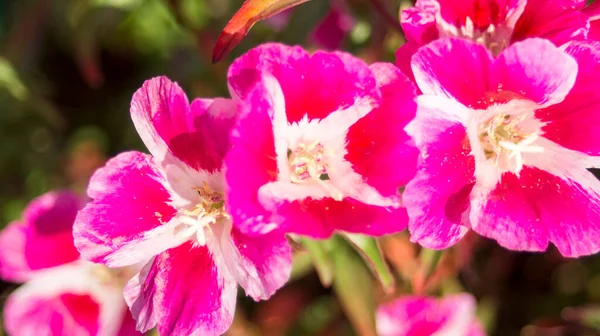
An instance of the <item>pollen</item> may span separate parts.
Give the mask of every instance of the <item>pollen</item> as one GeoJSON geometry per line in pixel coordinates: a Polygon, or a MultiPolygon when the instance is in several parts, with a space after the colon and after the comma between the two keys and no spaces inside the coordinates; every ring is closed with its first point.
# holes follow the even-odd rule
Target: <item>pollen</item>
{"type": "Polygon", "coordinates": [[[523,167],[524,162],[523,157],[523,153],[539,153],[543,152],[543,148],[534,144],[539,137],[536,132],[530,133],[524,132],[518,127],[528,115],[525,114],[519,117],[515,117],[505,114],[499,114],[492,118],[486,122],[479,125],[478,134],[486,159],[493,160],[495,165],[502,165],[502,162],[509,162],[514,159],[514,169],[506,169],[512,170],[518,174],[523,167]]]}
{"type": "Polygon", "coordinates": [[[293,150],[288,150],[288,162],[289,162],[291,177],[290,175],[291,182],[299,184],[318,179],[323,180],[328,180],[327,169],[326,165],[324,162],[324,148],[320,143],[316,142],[309,145],[300,144],[293,150]]]}
{"type": "Polygon", "coordinates": [[[225,199],[222,193],[212,191],[205,181],[202,186],[194,188],[198,195],[198,201],[191,209],[183,210],[179,218],[180,222],[185,225],[179,231],[184,235],[195,236],[196,243],[202,246],[206,244],[206,235],[205,230],[211,230],[211,225],[217,224],[223,220],[231,220],[230,215],[226,212],[225,205],[225,199]]]}

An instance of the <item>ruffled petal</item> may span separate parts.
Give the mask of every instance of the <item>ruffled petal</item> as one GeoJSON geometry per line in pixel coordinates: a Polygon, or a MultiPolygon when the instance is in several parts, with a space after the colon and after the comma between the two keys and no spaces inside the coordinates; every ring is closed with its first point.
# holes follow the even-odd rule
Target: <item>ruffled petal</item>
{"type": "MultiPolygon", "coordinates": [[[[546,40],[536,38],[515,43],[503,51],[498,57],[494,65],[494,79],[492,83],[492,88],[496,89],[500,98],[504,92],[512,93],[522,98],[526,98],[540,105],[549,105],[561,102],[573,87],[578,71],[576,60],[546,40]]],[[[492,95],[491,100],[499,99],[492,95]]]]}
{"type": "Polygon", "coordinates": [[[509,249],[524,251],[545,251],[549,242],[554,243],[563,256],[576,257],[593,254],[600,250],[600,241],[588,237],[597,237],[600,233],[600,196],[597,192],[600,182],[596,181],[591,174],[587,172],[591,185],[572,180],[566,180],[536,168],[525,166],[518,177],[511,173],[505,173],[494,189],[479,191],[477,185],[472,192],[478,197],[474,200],[471,215],[472,228],[481,235],[494,239],[502,246],[509,249]]]}
{"type": "Polygon", "coordinates": [[[302,118],[315,119],[322,119],[335,111],[345,109],[353,105],[358,101],[366,101],[378,99],[374,78],[366,63],[347,54],[339,53],[317,52],[312,56],[299,47],[291,47],[279,44],[265,44],[251,50],[236,60],[229,69],[228,80],[232,94],[237,95],[245,99],[255,84],[261,81],[266,72],[275,78],[281,87],[285,100],[285,109],[288,123],[299,122],[302,118]]]}
{"type": "Polygon", "coordinates": [[[418,150],[410,144],[411,140],[404,129],[408,122],[415,117],[416,107],[414,101],[416,90],[412,83],[395,67],[391,64],[378,63],[370,66],[378,81],[378,85],[382,93],[382,104],[350,127],[346,137],[346,160],[351,163],[353,170],[385,197],[398,196],[398,187],[403,186],[414,176],[418,150]]]}
{"type": "Polygon", "coordinates": [[[577,60],[579,68],[576,81],[571,91],[561,103],[536,111],[536,117],[547,123],[543,128],[544,136],[562,146],[570,149],[580,151],[590,155],[600,155],[600,132],[598,132],[600,125],[600,97],[596,94],[600,89],[600,85],[597,79],[600,74],[600,50],[598,44],[590,44],[573,42],[564,50],[577,60]]]}
{"type": "Polygon", "coordinates": [[[223,158],[229,146],[229,132],[234,123],[237,112],[237,106],[233,101],[226,99],[196,99],[190,107],[187,97],[179,86],[165,77],[156,77],[145,82],[143,86],[134,94],[131,105],[131,113],[136,129],[152,155],[162,161],[171,154],[190,167],[196,170],[216,171],[221,169],[223,158]]]}
{"type": "Polygon", "coordinates": [[[469,195],[474,182],[475,164],[465,126],[461,123],[461,119],[470,117],[466,108],[447,99],[437,99],[436,97],[424,96],[418,101],[419,107],[417,118],[409,124],[409,133],[413,136],[421,154],[416,177],[407,184],[403,199],[410,219],[408,224],[411,235],[411,240],[429,248],[442,249],[455,244],[468,230],[469,221],[464,219],[469,207],[469,195]],[[431,103],[433,106],[423,106],[423,102],[431,103]]]}
{"type": "Polygon", "coordinates": [[[328,238],[337,231],[362,234],[374,236],[380,236],[399,232],[406,228],[408,217],[404,208],[394,209],[386,209],[382,207],[368,205],[350,198],[346,198],[342,201],[337,201],[331,198],[325,198],[318,200],[309,198],[304,200],[291,202],[283,202],[277,205],[277,215],[285,219],[280,227],[286,232],[295,233],[317,239],[323,239],[328,238]]]}
{"type": "Polygon", "coordinates": [[[274,104],[267,86],[261,85],[256,85],[254,90],[249,93],[243,107],[243,113],[232,133],[232,147],[226,157],[225,162],[227,169],[225,173],[228,186],[227,197],[227,207],[233,218],[233,225],[247,233],[258,233],[264,230],[268,222],[269,214],[260,203],[258,197],[258,191],[261,186],[277,180],[278,173],[272,117],[274,113],[273,108],[274,104]]]}
{"type": "Polygon", "coordinates": [[[245,291],[247,295],[258,301],[267,299],[286,283],[290,275],[292,262],[291,249],[287,240],[282,233],[277,232],[256,236],[245,235],[234,227],[231,232],[224,230],[225,235],[221,239],[220,248],[229,271],[245,291]]]}
{"type": "Polygon", "coordinates": [[[179,335],[202,336],[221,335],[229,328],[232,322],[235,307],[237,286],[232,276],[227,273],[226,267],[218,265],[206,246],[202,247],[194,247],[191,242],[168,250],[158,255],[145,266],[140,273],[127,284],[124,292],[126,300],[137,322],[137,329],[144,332],[156,326],[160,335],[179,335]]]}
{"type": "Polygon", "coordinates": [[[424,94],[438,95],[452,98],[469,107],[480,107],[484,104],[483,100],[490,87],[490,77],[493,61],[491,53],[484,47],[476,43],[464,39],[452,38],[444,38],[432,42],[420,48],[414,55],[412,59],[412,68],[416,82],[424,94]]]}
{"type": "Polygon", "coordinates": [[[151,156],[137,152],[125,152],[107,162],[106,166],[96,171],[90,182],[87,195],[92,199],[77,216],[73,232],[75,244],[85,259],[115,267],[130,265],[145,261],[170,247],[180,245],[172,231],[175,224],[172,220],[177,211],[170,205],[171,199],[165,179],[154,163],[151,156]]]}
{"type": "Polygon", "coordinates": [[[556,0],[552,1],[538,0],[527,0],[526,6],[515,27],[512,37],[512,42],[523,40],[532,37],[538,37],[546,39],[559,46],[572,40],[583,39],[588,31],[586,15],[580,11],[585,5],[585,1],[581,0],[556,0]]]}

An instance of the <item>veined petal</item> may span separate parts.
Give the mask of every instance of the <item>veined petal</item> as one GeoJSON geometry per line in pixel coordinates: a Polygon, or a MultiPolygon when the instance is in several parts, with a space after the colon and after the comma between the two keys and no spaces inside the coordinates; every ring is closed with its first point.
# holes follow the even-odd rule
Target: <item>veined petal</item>
{"type": "Polygon", "coordinates": [[[407,185],[403,195],[403,201],[409,216],[409,230],[411,234],[411,240],[417,242],[426,247],[440,249],[448,247],[456,243],[468,230],[469,223],[467,217],[469,206],[469,195],[475,179],[475,163],[465,126],[459,120],[444,118],[445,112],[441,109],[419,108],[417,117],[409,126],[409,133],[417,135],[415,140],[421,152],[417,174],[407,185]]]}
{"type": "Polygon", "coordinates": [[[227,204],[228,210],[232,216],[234,225],[244,232],[249,233],[261,232],[269,224],[266,220],[269,214],[260,203],[258,191],[263,185],[277,180],[278,174],[277,160],[272,117],[274,112],[269,92],[264,85],[256,85],[254,90],[249,94],[243,106],[244,111],[232,134],[232,148],[226,157],[225,162],[227,169],[225,173],[228,186],[227,195],[227,204]]]}
{"type": "Polygon", "coordinates": [[[213,172],[221,169],[223,158],[229,147],[229,132],[234,123],[237,116],[237,106],[233,101],[220,98],[214,99],[197,99],[190,105],[184,92],[177,84],[164,77],[156,77],[145,82],[143,86],[134,94],[131,105],[131,113],[136,129],[153,156],[161,162],[168,158],[168,152],[192,169],[213,172]]]}
{"type": "Polygon", "coordinates": [[[187,243],[159,254],[144,267],[141,272],[128,283],[124,292],[126,300],[137,322],[137,329],[144,332],[156,326],[160,335],[179,335],[202,336],[221,335],[229,328],[232,323],[236,299],[236,286],[234,278],[229,274],[225,265],[218,265],[206,246],[200,247],[195,246],[191,243],[187,243]]]}
{"type": "Polygon", "coordinates": [[[365,182],[377,189],[384,197],[398,196],[397,188],[406,184],[414,175],[418,152],[415,147],[410,144],[411,139],[404,129],[408,122],[415,116],[416,108],[414,101],[416,90],[412,83],[396,68],[392,64],[378,63],[371,66],[378,82],[378,86],[382,92],[382,103],[380,107],[373,110],[349,128],[346,138],[347,142],[346,147],[347,153],[344,158],[351,164],[353,171],[364,178],[365,182]]]}
{"type": "Polygon", "coordinates": [[[476,193],[475,187],[473,192],[480,198],[472,204],[471,218],[473,229],[481,235],[494,239],[501,245],[509,249],[529,251],[544,251],[550,242],[554,243],[564,256],[571,257],[593,254],[600,250],[600,244],[597,240],[588,238],[598,236],[600,229],[598,225],[600,218],[600,183],[588,172],[581,168],[589,177],[586,182],[560,178],[540,169],[525,166],[518,177],[511,173],[505,173],[497,186],[487,192],[476,193]]]}
{"type": "Polygon", "coordinates": [[[515,43],[500,54],[494,64],[494,74],[492,87],[497,88],[498,94],[507,91],[528,99],[538,104],[547,106],[561,102],[573,87],[578,71],[578,67],[575,59],[546,40],[535,38],[515,43]]]}
{"type": "Polygon", "coordinates": [[[423,94],[445,96],[457,100],[464,105],[470,107],[479,107],[485,102],[481,101],[490,87],[490,76],[493,60],[491,53],[484,47],[476,43],[464,39],[452,38],[445,38],[434,41],[418,50],[412,58],[412,68],[416,81],[423,94]]]}
{"type": "Polygon", "coordinates": [[[282,233],[276,231],[265,235],[253,236],[245,235],[236,228],[229,230],[223,230],[221,234],[219,248],[230,273],[250,297],[257,301],[267,299],[286,283],[290,276],[292,263],[291,254],[291,249],[287,240],[282,233]]]}
{"type": "Polygon", "coordinates": [[[161,252],[180,243],[172,232],[173,220],[176,211],[170,204],[171,198],[163,175],[154,164],[151,156],[136,152],[125,152],[108,161],[105,167],[99,169],[91,179],[88,189],[88,196],[92,199],[77,216],[73,232],[75,239],[75,244],[85,259],[115,267],[130,265],[144,261],[161,252]]]}

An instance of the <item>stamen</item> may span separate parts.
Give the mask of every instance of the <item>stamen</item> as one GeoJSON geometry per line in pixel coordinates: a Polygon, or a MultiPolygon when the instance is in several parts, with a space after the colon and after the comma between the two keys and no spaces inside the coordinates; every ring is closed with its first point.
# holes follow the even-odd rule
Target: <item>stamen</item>
{"type": "MultiPolygon", "coordinates": [[[[493,159],[495,165],[499,165],[501,161],[500,158],[504,156],[508,159],[515,159],[514,173],[518,174],[522,169],[524,164],[523,153],[542,153],[544,148],[533,144],[540,136],[536,133],[525,133],[517,126],[526,119],[527,115],[522,115],[514,119],[509,115],[500,114],[481,125],[479,135],[483,150],[487,159],[493,159]]],[[[513,171],[510,167],[502,167],[506,169],[513,171]]]]}
{"type": "Polygon", "coordinates": [[[336,188],[330,181],[328,172],[328,168],[325,162],[325,149],[319,142],[314,142],[308,145],[300,143],[294,150],[288,149],[288,160],[290,168],[290,179],[292,183],[300,184],[312,182],[316,183],[334,199],[340,201],[343,197],[343,193],[336,188]]]}

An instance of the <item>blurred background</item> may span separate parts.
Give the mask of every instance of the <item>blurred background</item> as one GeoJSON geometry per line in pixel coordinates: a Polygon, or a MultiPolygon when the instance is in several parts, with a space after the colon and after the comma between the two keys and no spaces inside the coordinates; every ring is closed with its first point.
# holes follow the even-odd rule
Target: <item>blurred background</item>
{"type": "MultiPolygon", "coordinates": [[[[89,177],[109,157],[126,150],[145,150],[130,121],[129,105],[132,94],[149,77],[165,75],[178,82],[191,97],[227,96],[226,71],[232,59],[259,43],[271,41],[302,45],[309,49],[344,49],[370,62],[377,60],[393,61],[394,52],[404,41],[397,21],[399,9],[410,6],[410,1],[388,0],[315,0],[292,9],[256,25],[245,40],[226,59],[215,65],[211,64],[212,49],[219,33],[241,4],[239,0],[0,0],[0,228],[19,218],[24,207],[32,198],[55,188],[71,188],[83,194],[89,177]]],[[[505,250],[485,239],[469,236],[456,247],[445,253],[424,288],[430,294],[470,291],[479,301],[478,316],[492,335],[600,335],[600,257],[565,260],[553,249],[543,254],[516,253],[505,250]]],[[[335,290],[324,288],[312,267],[310,257],[305,251],[297,250],[293,280],[267,302],[255,303],[242,295],[230,335],[360,335],[360,314],[347,313],[360,311],[365,302],[377,303],[391,299],[369,274],[357,255],[350,251],[335,290]]],[[[423,253],[402,233],[382,240],[381,247],[397,281],[398,293],[407,292],[419,285],[415,275],[423,264],[423,253]]],[[[19,285],[0,282],[0,308],[9,293],[19,285]]]]}

